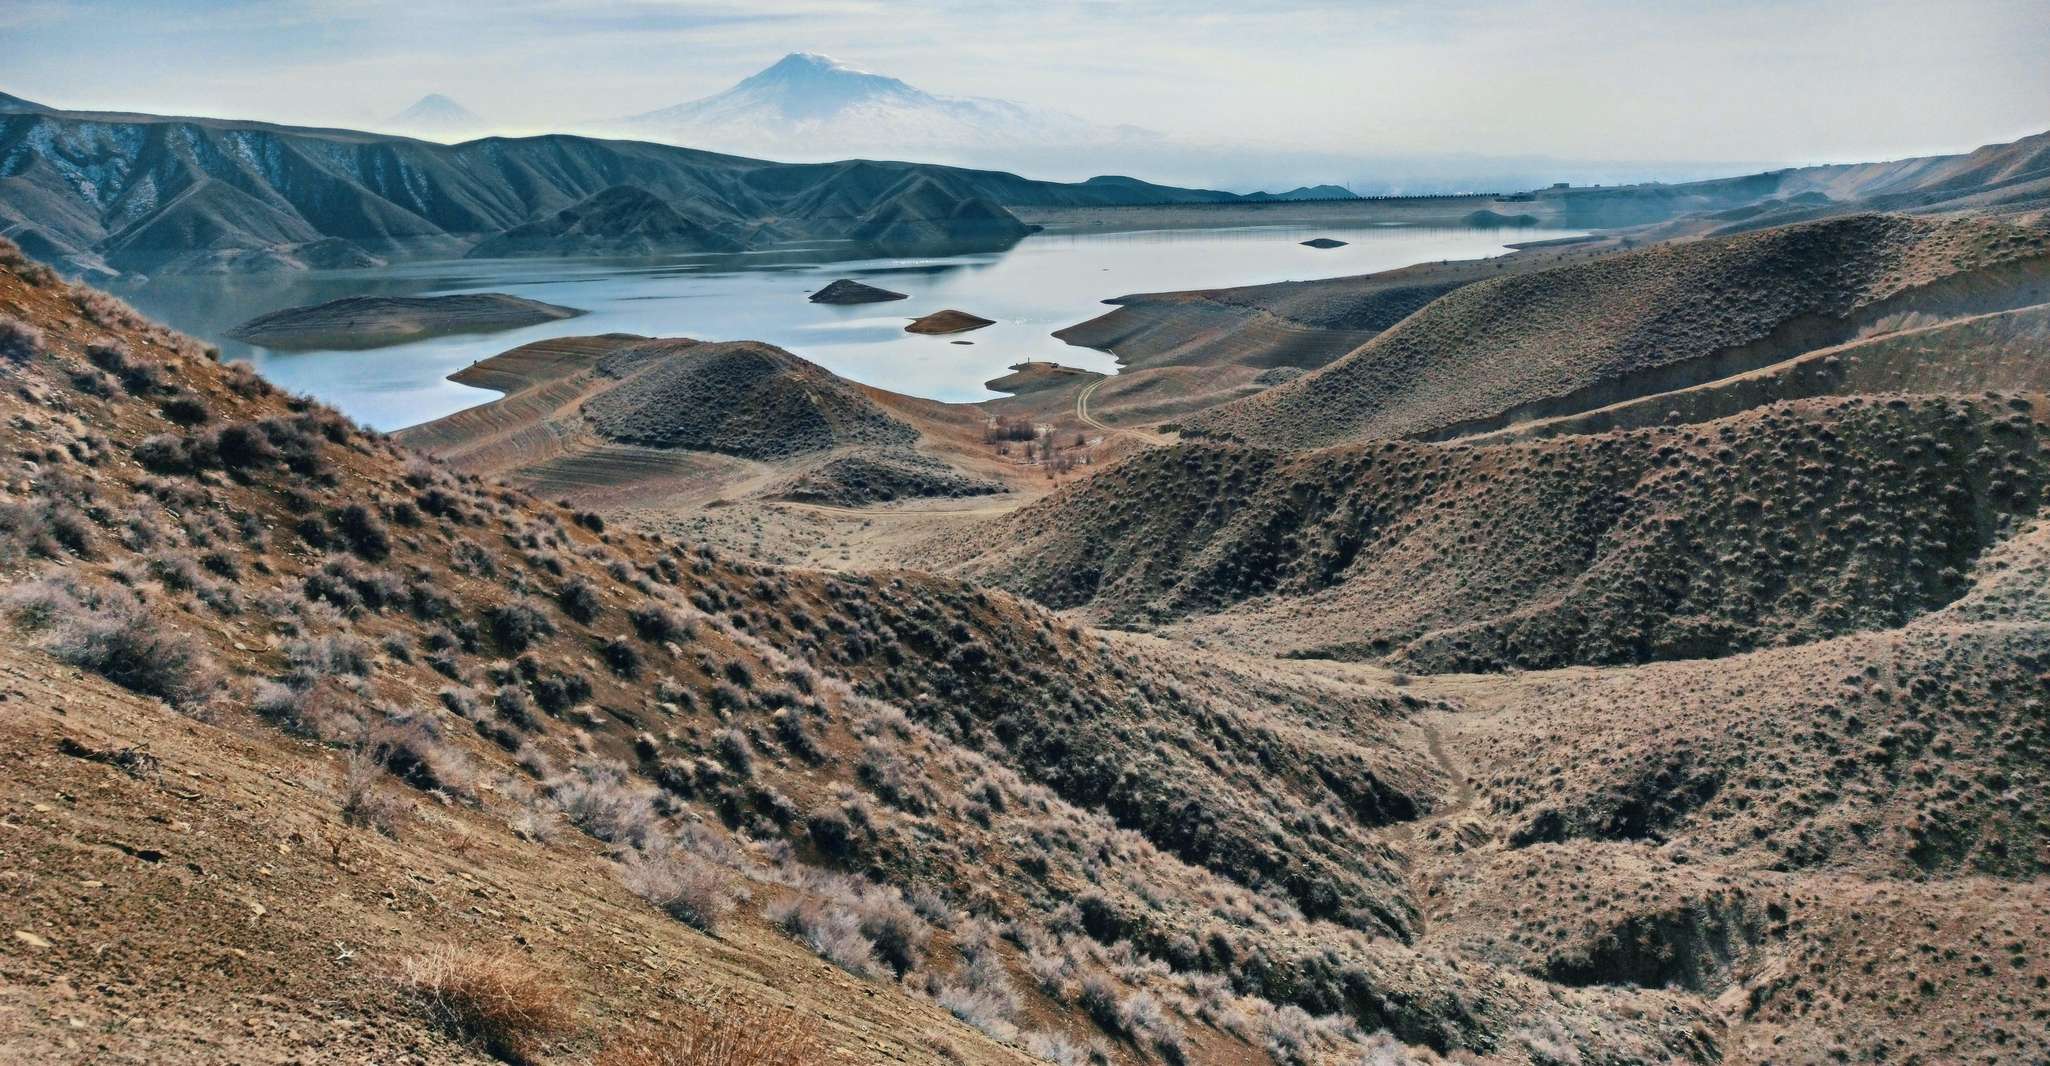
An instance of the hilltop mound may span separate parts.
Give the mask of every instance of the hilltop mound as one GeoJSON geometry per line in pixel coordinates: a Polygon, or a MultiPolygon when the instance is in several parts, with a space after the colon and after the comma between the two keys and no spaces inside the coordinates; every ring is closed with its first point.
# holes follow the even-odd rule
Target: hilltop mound
{"type": "Polygon", "coordinates": [[[737,251],[743,242],[719,233],[682,215],[666,202],[641,188],[615,185],[549,217],[518,226],[478,243],[466,254],[470,258],[553,257],[588,255],[633,256],[686,252],[737,251]]]}
{"type": "Polygon", "coordinates": [[[837,455],[799,475],[773,492],[776,498],[846,507],[860,507],[909,499],[944,499],[991,495],[1005,491],[1003,484],[963,474],[939,459],[903,449],[877,449],[837,455]]]}
{"type": "Polygon", "coordinates": [[[1144,454],[1001,521],[998,529],[964,533],[962,571],[1060,607],[1088,606],[1110,620],[1168,620],[1230,610],[1214,624],[1258,632],[1273,650],[1386,657],[1412,669],[1447,671],[1700,658],[1899,625],[1958,596],[1973,558],[2036,508],[2046,471],[2037,440],[2046,429],[2034,402],[1936,398],[1875,401],[1856,397],[1773,407],[1706,424],[1486,447],[1391,443],[1294,455],[1231,446],[1189,445],[1144,454]]]}
{"type": "Polygon", "coordinates": [[[231,329],[228,336],[273,348],[372,348],[440,334],[492,332],[574,317],[585,312],[497,292],[426,297],[347,297],[315,305],[288,308],[258,316],[231,329]]]}
{"type": "Polygon", "coordinates": [[[954,309],[947,309],[916,318],[905,327],[906,332],[933,335],[944,335],[970,331],[992,325],[995,321],[954,309]]]}
{"type": "Polygon", "coordinates": [[[1100,373],[1043,361],[1029,361],[1009,366],[1011,373],[984,382],[985,387],[993,391],[1015,394],[1024,394],[1097,380],[1104,376],[1100,373]]]}
{"type": "Polygon", "coordinates": [[[1667,244],[1461,287],[1313,375],[1188,419],[1186,433],[1284,447],[1303,447],[1382,437],[1444,437],[1578,411],[1728,376],[1896,325],[1914,315],[1997,310],[2050,300],[2050,237],[2042,231],[1971,218],[1941,220],[1862,215],[1711,240],[1667,244]]]}
{"type": "Polygon", "coordinates": [[[584,413],[600,436],[626,444],[715,452],[757,459],[776,458],[849,444],[909,444],[917,432],[884,412],[856,388],[813,364],[774,347],[753,342],[706,344],[691,342],[654,342],[609,355],[597,363],[597,373],[617,383],[585,400],[584,413]]]}
{"type": "Polygon", "coordinates": [[[893,301],[909,298],[906,294],[899,293],[843,278],[828,284],[810,295],[809,302],[828,304],[852,304],[893,301]]]}

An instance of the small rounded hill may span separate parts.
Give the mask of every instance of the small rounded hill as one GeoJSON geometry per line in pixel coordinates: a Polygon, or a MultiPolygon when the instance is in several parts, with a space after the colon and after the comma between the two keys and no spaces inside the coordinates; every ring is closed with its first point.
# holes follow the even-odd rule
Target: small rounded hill
{"type": "Polygon", "coordinates": [[[616,442],[651,447],[717,452],[753,459],[775,459],[843,446],[910,444],[918,438],[915,429],[883,412],[860,387],[781,349],[755,342],[713,343],[658,341],[617,352],[599,361],[598,373],[619,383],[589,398],[582,412],[599,435],[616,442]]]}

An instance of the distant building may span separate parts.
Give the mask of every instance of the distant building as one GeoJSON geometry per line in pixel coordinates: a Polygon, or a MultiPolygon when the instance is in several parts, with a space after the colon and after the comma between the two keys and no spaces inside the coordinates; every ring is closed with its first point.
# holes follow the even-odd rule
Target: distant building
{"type": "Polygon", "coordinates": [[[1571,182],[1555,182],[1551,187],[1554,189],[1567,189],[1571,187],[1571,182]]]}

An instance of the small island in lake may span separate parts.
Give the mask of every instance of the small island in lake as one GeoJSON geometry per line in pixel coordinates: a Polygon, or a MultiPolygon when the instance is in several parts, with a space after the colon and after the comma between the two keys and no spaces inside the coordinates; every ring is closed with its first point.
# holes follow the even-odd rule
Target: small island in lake
{"type": "Polygon", "coordinates": [[[907,299],[907,295],[843,278],[835,281],[811,294],[809,298],[810,302],[826,304],[854,304],[891,301],[907,299]]]}
{"type": "Polygon", "coordinates": [[[940,335],[966,332],[994,324],[992,320],[954,309],[946,309],[915,319],[905,327],[907,332],[932,335],[940,335]]]}
{"type": "Polygon", "coordinates": [[[249,320],[229,330],[229,337],[268,347],[355,349],[376,348],[439,335],[476,332],[492,332],[580,316],[584,311],[500,293],[482,293],[421,297],[360,296],[274,311],[249,320]]]}

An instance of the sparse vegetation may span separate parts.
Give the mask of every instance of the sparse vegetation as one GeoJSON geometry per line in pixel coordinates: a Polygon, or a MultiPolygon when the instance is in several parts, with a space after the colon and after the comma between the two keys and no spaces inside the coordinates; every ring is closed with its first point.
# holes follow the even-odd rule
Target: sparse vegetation
{"type": "Polygon", "coordinates": [[[813,1023],[794,1011],[727,1001],[709,1009],[686,1011],[680,1020],[666,1026],[639,1031],[612,1041],[595,1061],[595,1066],[809,1066],[822,1060],[825,1054],[813,1023]]]}
{"type": "Polygon", "coordinates": [[[516,1064],[534,1063],[547,1044],[568,1034],[575,1026],[574,1008],[568,991],[525,957],[508,951],[483,951],[445,944],[407,959],[400,970],[400,981],[418,1000],[428,1015],[454,1035],[475,1042],[493,1055],[516,1064]]]}
{"type": "Polygon", "coordinates": [[[60,581],[44,581],[16,587],[7,599],[16,622],[39,634],[43,646],[57,658],[97,674],[125,688],[159,698],[186,710],[197,710],[219,690],[223,680],[211,659],[196,639],[170,628],[131,593],[118,587],[90,586],[60,581]]]}
{"type": "Polygon", "coordinates": [[[622,876],[630,889],[685,924],[708,934],[715,933],[745,895],[728,872],[702,860],[673,852],[659,856],[631,858],[622,876]]]}
{"type": "Polygon", "coordinates": [[[39,356],[43,349],[43,336],[41,331],[35,327],[8,316],[0,316],[0,361],[15,364],[24,364],[39,356]]]}

